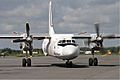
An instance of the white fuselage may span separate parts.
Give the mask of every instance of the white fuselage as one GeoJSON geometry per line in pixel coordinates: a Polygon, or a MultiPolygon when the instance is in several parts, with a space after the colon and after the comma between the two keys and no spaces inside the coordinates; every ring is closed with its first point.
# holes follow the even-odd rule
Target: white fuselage
{"type": "Polygon", "coordinates": [[[76,44],[74,39],[73,39],[70,37],[74,34],[55,34],[51,36],[51,39],[44,39],[42,46],[43,51],[45,55],[49,55],[55,57],[56,57],[63,60],[70,60],[75,58],[79,55],[80,51],[79,49],[80,49],[78,45],[76,44]]]}

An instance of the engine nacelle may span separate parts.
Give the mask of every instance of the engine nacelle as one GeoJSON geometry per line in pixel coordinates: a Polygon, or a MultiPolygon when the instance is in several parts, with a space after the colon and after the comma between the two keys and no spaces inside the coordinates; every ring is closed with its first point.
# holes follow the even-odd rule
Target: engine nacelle
{"type": "Polygon", "coordinates": [[[103,47],[103,38],[100,36],[97,37],[97,34],[91,34],[90,37],[91,35],[91,39],[87,39],[89,40],[84,41],[84,44],[90,46],[90,44],[94,44],[93,48],[94,47],[99,47],[97,48],[103,47]]]}

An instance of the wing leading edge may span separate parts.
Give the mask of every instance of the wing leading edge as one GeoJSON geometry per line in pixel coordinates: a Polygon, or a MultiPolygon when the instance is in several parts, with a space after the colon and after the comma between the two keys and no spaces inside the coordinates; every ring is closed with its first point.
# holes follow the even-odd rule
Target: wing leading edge
{"type": "Polygon", "coordinates": [[[18,35],[6,34],[0,34],[0,39],[19,39],[24,37],[20,35],[18,35]]]}
{"type": "MultiPolygon", "coordinates": [[[[26,37],[26,36],[22,34],[20,35],[8,34],[0,34],[0,39],[21,39],[26,37]]],[[[50,36],[46,34],[32,34],[32,38],[35,40],[41,40],[46,39],[50,39],[50,36]]]]}
{"type": "Polygon", "coordinates": [[[82,34],[80,35],[75,35],[71,38],[76,39],[91,39],[91,36],[86,34],[82,34]]]}
{"type": "MultiPolygon", "coordinates": [[[[71,38],[76,39],[91,39],[92,37],[92,35],[90,34],[83,34],[79,35],[75,35],[71,38]]],[[[113,35],[102,35],[102,38],[105,39],[116,39],[120,38],[120,35],[116,34],[111,34],[113,35]]],[[[96,37],[97,37],[97,36],[96,35],[96,37]]]]}

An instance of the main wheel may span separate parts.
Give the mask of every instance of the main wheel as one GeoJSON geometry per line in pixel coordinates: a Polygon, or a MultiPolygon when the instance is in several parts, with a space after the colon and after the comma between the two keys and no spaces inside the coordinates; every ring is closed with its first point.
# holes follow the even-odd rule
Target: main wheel
{"type": "Polygon", "coordinates": [[[22,61],[22,67],[26,67],[26,64],[27,62],[25,58],[23,58],[22,61]]]}
{"type": "Polygon", "coordinates": [[[93,64],[94,60],[91,58],[89,58],[89,66],[93,66],[93,64]]]}
{"type": "Polygon", "coordinates": [[[98,59],[96,58],[94,58],[94,66],[98,66],[98,59]]]}
{"type": "Polygon", "coordinates": [[[30,67],[31,65],[31,59],[29,57],[27,60],[27,66],[30,67]]]}

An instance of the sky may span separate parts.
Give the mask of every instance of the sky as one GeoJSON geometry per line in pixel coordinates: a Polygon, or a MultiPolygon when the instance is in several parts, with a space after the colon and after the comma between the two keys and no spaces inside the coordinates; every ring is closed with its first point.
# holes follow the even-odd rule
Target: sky
{"type": "MultiPolygon", "coordinates": [[[[120,15],[119,17],[120,5],[120,0],[51,0],[52,1],[53,19],[54,26],[56,33],[78,33],[83,32],[94,33],[95,31],[94,27],[94,23],[99,22],[100,24],[100,31],[101,33],[114,34],[120,34],[120,27],[119,22],[120,15]]],[[[18,32],[25,32],[25,23],[28,22],[30,23],[31,32],[34,33],[48,33],[48,5],[50,0],[4,0],[0,0],[0,34],[13,34],[11,33],[15,31],[18,32]]],[[[11,43],[11,40],[0,40],[0,48],[4,48],[8,47],[14,49],[19,49],[19,44],[15,44],[11,43]]],[[[104,43],[105,46],[118,46],[120,45],[119,40],[105,40],[104,43]]],[[[41,48],[41,45],[42,41],[34,41],[34,47],[37,48],[41,48]]],[[[81,41],[79,44],[82,45],[83,45],[81,41]]]]}

